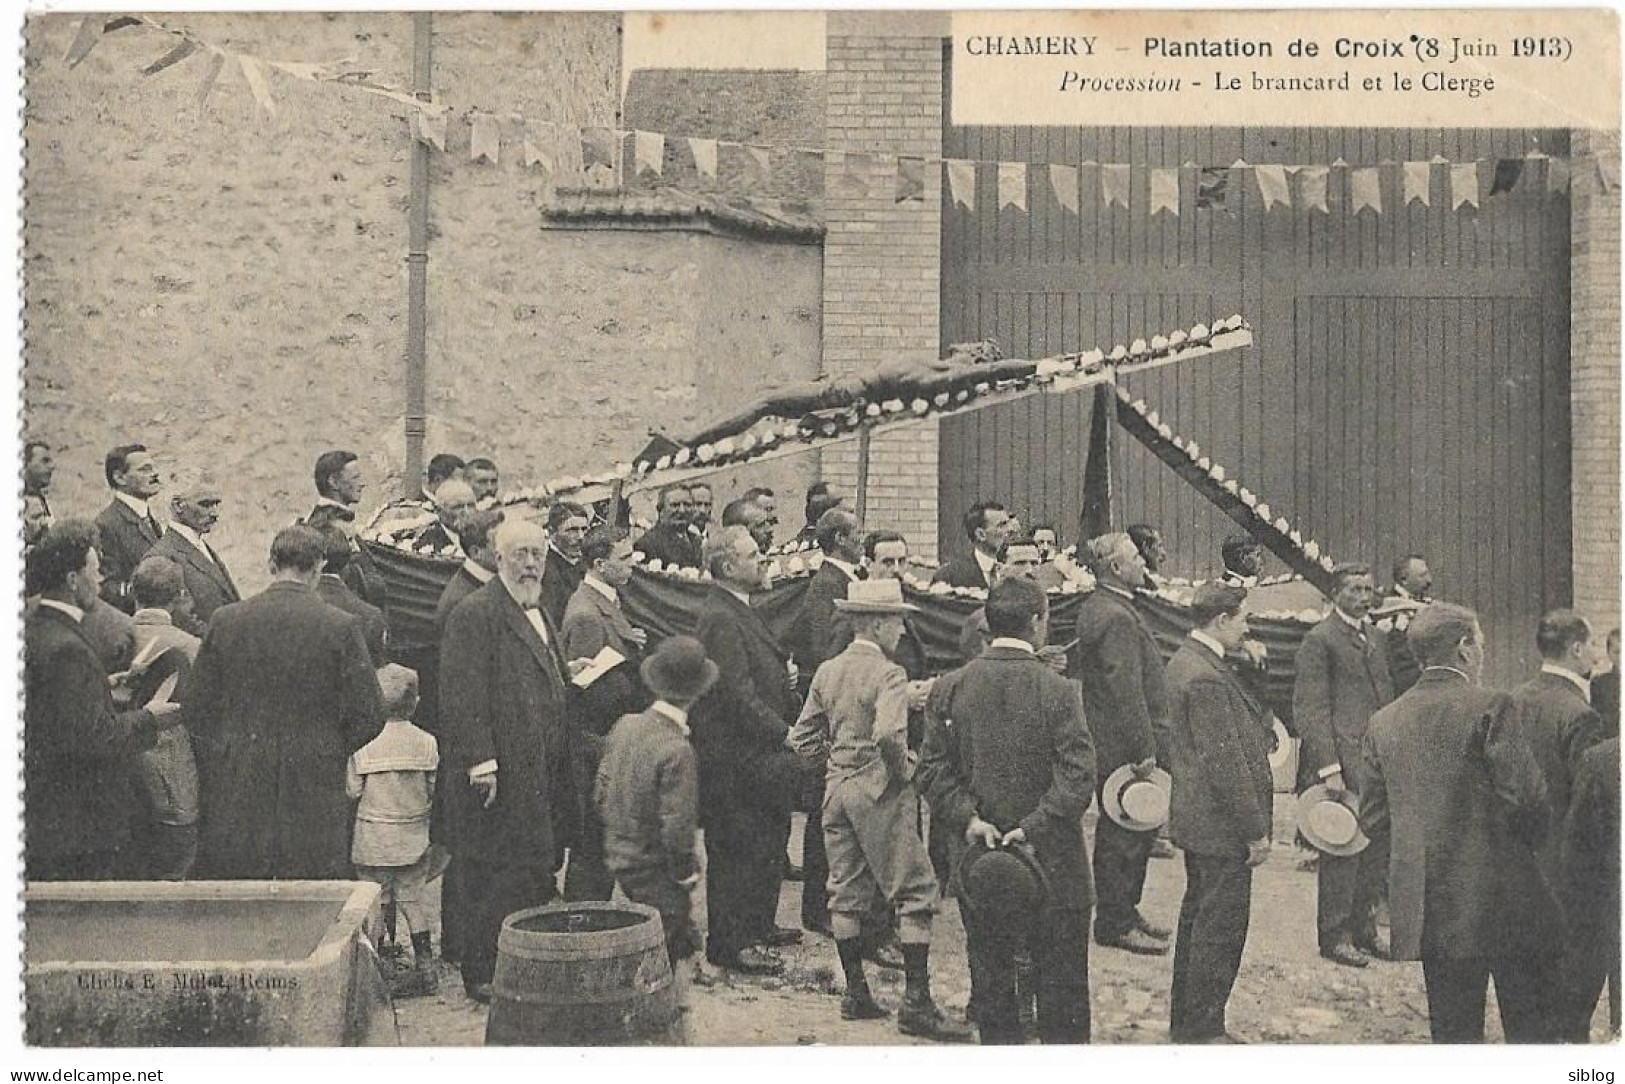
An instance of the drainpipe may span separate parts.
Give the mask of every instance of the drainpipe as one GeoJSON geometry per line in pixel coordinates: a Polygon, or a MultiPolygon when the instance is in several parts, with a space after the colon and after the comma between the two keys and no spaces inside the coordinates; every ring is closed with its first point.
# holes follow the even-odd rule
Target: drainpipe
{"type": "MultiPolygon", "coordinates": [[[[402,496],[421,496],[426,428],[426,309],[430,147],[422,140],[412,140],[410,186],[408,274],[408,336],[406,357],[405,454],[402,496]]],[[[420,101],[431,101],[432,35],[432,13],[418,12],[412,15],[414,33],[413,94],[420,101]]]]}

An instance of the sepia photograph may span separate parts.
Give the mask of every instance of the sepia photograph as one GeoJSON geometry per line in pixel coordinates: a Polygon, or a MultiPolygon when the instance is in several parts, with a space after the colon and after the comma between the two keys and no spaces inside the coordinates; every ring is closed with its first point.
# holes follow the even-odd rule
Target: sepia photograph
{"type": "Polygon", "coordinates": [[[19,1057],[51,1048],[807,1047],[1609,1044],[1603,1058],[1561,1055],[1563,1069],[1614,1064],[1620,1037],[1620,29],[1615,11],[294,11],[28,11],[20,23],[20,547],[16,926],[21,1002],[7,1027],[19,1057]]]}

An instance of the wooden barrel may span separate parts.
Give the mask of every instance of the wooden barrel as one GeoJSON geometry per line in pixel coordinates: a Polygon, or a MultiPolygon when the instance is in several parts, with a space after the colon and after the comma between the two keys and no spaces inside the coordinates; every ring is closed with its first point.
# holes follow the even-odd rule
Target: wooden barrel
{"type": "Polygon", "coordinates": [[[522,910],[507,917],[501,931],[485,1040],[487,1045],[559,1046],[680,1044],[683,1039],[676,989],[666,954],[662,924],[658,912],[647,906],[624,902],[581,901],[522,910]]]}

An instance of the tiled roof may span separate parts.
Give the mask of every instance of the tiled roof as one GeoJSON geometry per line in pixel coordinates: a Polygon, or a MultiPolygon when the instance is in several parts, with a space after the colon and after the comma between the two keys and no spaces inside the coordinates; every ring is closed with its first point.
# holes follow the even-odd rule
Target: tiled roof
{"type": "Polygon", "coordinates": [[[809,214],[790,209],[776,199],[725,199],[719,194],[697,194],[672,186],[650,189],[600,189],[566,188],[555,190],[542,206],[543,227],[573,229],[609,228],[614,229],[685,230],[791,243],[818,244],[824,237],[823,223],[809,214]]]}

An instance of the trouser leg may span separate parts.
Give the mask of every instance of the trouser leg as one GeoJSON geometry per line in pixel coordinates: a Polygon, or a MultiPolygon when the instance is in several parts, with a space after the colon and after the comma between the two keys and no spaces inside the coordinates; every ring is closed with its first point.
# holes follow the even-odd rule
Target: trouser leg
{"type": "Polygon", "coordinates": [[[1048,909],[1041,915],[1035,935],[1028,943],[1037,971],[1037,1022],[1040,1041],[1045,1044],[1082,1044],[1091,1042],[1091,1014],[1089,976],[1089,944],[1090,912],[1085,909],[1048,909]]]}
{"type": "Polygon", "coordinates": [[[1139,918],[1138,907],[1141,899],[1154,833],[1130,832],[1103,815],[1097,823],[1093,861],[1097,899],[1094,923],[1096,940],[1105,942],[1119,938],[1135,929],[1139,918]]]}
{"type": "Polygon", "coordinates": [[[1016,995],[1015,956],[1023,934],[1003,927],[998,922],[983,922],[968,912],[963,912],[971,977],[971,1000],[980,1042],[984,1045],[1022,1045],[1025,1040],[1018,1016],[1016,995]]]}
{"type": "Polygon", "coordinates": [[[1435,1044],[1483,1042],[1486,995],[1490,973],[1487,960],[1475,957],[1464,959],[1424,958],[1423,967],[1432,1039],[1435,1044]]]}
{"type": "Polygon", "coordinates": [[[1196,887],[1194,893],[1188,889],[1181,912],[1176,957],[1176,983],[1180,984],[1179,1024],[1172,1029],[1174,1041],[1202,1041],[1226,1033],[1226,1009],[1244,951],[1250,915],[1252,870],[1240,859],[1186,853],[1187,877],[1196,887]]]}
{"type": "Polygon", "coordinates": [[[716,964],[732,960],[740,950],[752,942],[750,906],[750,880],[752,858],[749,852],[749,829],[738,811],[731,811],[714,817],[704,833],[707,858],[707,958],[716,964]]]}
{"type": "Polygon", "coordinates": [[[1359,878],[1359,856],[1340,857],[1322,853],[1317,863],[1317,909],[1316,918],[1319,949],[1322,953],[1328,952],[1341,941],[1352,939],[1356,888],[1359,878]]]}
{"type": "Polygon", "coordinates": [[[513,912],[549,903],[557,895],[550,866],[534,863],[497,863],[471,859],[465,866],[465,887],[470,905],[467,924],[462,933],[461,974],[466,985],[488,984],[494,975],[498,940],[503,922],[513,912]]]}
{"type": "Polygon", "coordinates": [[[1506,1043],[1539,1043],[1556,1042],[1561,1038],[1562,992],[1557,958],[1532,954],[1493,958],[1490,962],[1490,974],[1495,986],[1498,1009],[1506,1043]]]}

